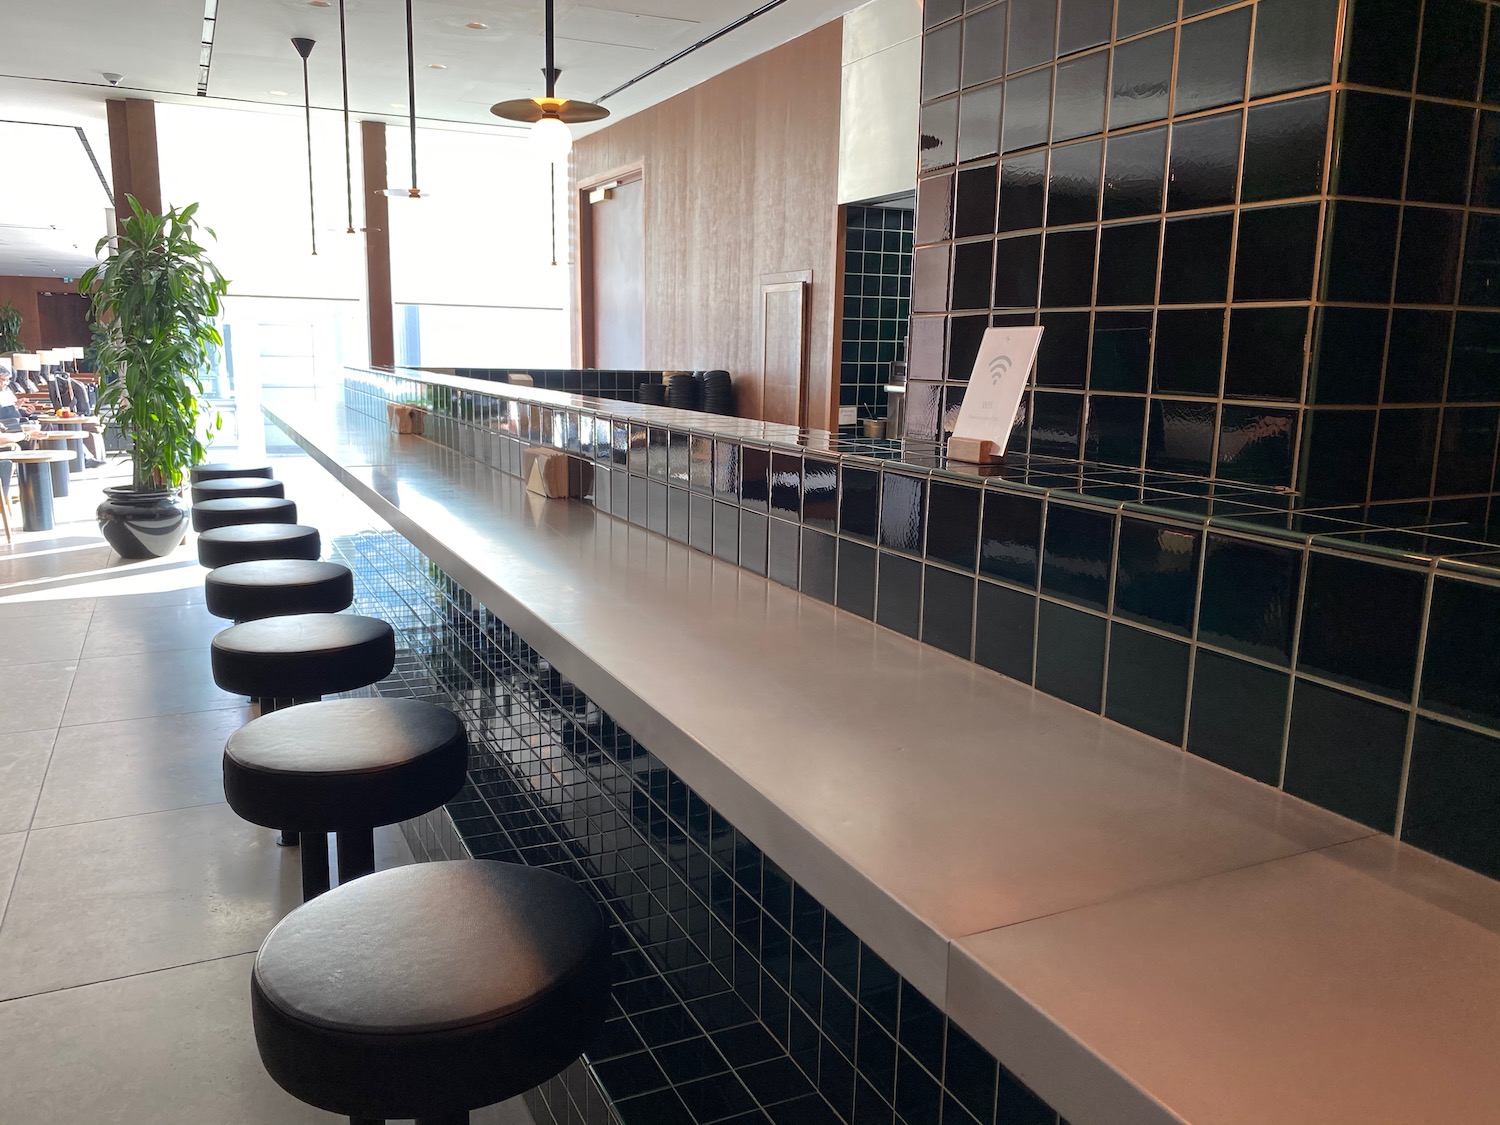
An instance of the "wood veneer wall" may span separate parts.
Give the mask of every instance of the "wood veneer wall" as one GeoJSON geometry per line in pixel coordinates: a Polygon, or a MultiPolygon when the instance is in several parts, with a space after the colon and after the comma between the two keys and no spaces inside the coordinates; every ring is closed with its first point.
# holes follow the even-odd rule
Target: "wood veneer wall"
{"type": "Polygon", "coordinates": [[[20,276],[0,276],[0,304],[13,303],[22,315],[21,341],[26,348],[33,351],[43,347],[88,346],[90,341],[86,325],[79,340],[77,330],[70,333],[68,339],[45,339],[40,309],[41,294],[45,292],[73,294],[77,292],[76,282],[66,282],[59,278],[20,276]]]}
{"type": "Polygon", "coordinates": [[[573,174],[581,185],[633,165],[643,169],[644,190],[645,369],[728,369],[734,377],[740,414],[759,414],[761,278],[765,275],[812,270],[808,323],[808,425],[836,429],[839,243],[837,202],[842,30],[839,19],[576,143],[573,174]]]}

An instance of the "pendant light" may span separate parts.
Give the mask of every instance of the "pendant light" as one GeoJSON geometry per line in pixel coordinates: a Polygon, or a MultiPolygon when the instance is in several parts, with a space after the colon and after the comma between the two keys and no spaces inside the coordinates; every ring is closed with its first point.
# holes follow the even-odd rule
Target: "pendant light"
{"type": "Polygon", "coordinates": [[[413,19],[412,0],[406,0],[405,8],[406,18],[408,88],[408,106],[411,160],[411,187],[406,189],[398,188],[384,190],[384,194],[394,197],[421,199],[423,196],[418,186],[417,161],[417,142],[415,96],[414,28],[413,19]]]}
{"type": "Polygon", "coordinates": [[[346,182],[347,234],[354,234],[352,203],[352,161],[349,116],[346,10],[345,0],[339,0],[340,49],[343,107],[343,123],[346,157],[346,182]]]}
{"type": "Polygon", "coordinates": [[[545,97],[503,101],[490,107],[492,114],[507,120],[531,124],[530,138],[554,160],[565,156],[571,147],[572,137],[567,125],[603,120],[609,116],[609,109],[592,103],[555,97],[556,80],[561,72],[555,67],[554,46],[554,0],[545,0],[545,65],[544,70],[545,97]]]}
{"type": "Polygon", "coordinates": [[[304,78],[304,97],[307,152],[311,250],[313,256],[317,255],[312,145],[310,110],[310,92],[308,72],[308,58],[315,45],[315,40],[302,37],[293,37],[291,42],[301,58],[304,78]]]}

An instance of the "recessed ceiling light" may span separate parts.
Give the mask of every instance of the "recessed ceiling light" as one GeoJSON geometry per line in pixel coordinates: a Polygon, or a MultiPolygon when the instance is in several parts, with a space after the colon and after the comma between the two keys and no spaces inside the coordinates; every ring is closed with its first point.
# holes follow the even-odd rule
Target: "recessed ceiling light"
{"type": "Polygon", "coordinates": [[[428,68],[436,70],[446,70],[448,65],[437,62],[427,64],[428,68]]]}
{"type": "Polygon", "coordinates": [[[406,110],[408,107],[406,103],[396,103],[392,102],[394,103],[390,103],[391,107],[400,110],[406,110]]]}
{"type": "Polygon", "coordinates": [[[326,8],[331,6],[330,0],[307,0],[309,6],[312,6],[322,8],[326,8]]]}
{"type": "Polygon", "coordinates": [[[267,91],[271,96],[284,97],[289,96],[287,91],[281,90],[273,90],[275,89],[267,91]]]}
{"type": "Polygon", "coordinates": [[[488,29],[488,24],[475,20],[466,23],[466,27],[473,30],[484,30],[488,29]]]}

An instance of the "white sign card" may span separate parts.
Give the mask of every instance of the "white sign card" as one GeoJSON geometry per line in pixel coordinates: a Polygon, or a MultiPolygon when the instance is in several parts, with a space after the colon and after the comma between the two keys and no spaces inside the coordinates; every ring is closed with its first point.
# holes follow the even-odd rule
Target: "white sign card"
{"type": "Polygon", "coordinates": [[[993,443],[997,454],[1003,454],[1014,425],[1042,337],[1043,327],[992,328],[986,330],[976,359],[954,431],[953,437],[993,443]]]}

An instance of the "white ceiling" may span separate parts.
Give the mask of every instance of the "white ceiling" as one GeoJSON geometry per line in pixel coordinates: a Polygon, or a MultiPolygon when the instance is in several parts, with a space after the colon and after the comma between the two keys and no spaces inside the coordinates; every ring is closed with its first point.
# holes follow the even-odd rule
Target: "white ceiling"
{"type": "MultiPolygon", "coordinates": [[[[70,127],[0,122],[0,152],[25,157],[9,164],[0,193],[0,275],[25,275],[47,277],[75,277],[95,261],[94,246],[106,230],[110,197],[77,131],[70,127]]],[[[109,153],[96,154],[102,166],[107,165],[109,153]]]]}

